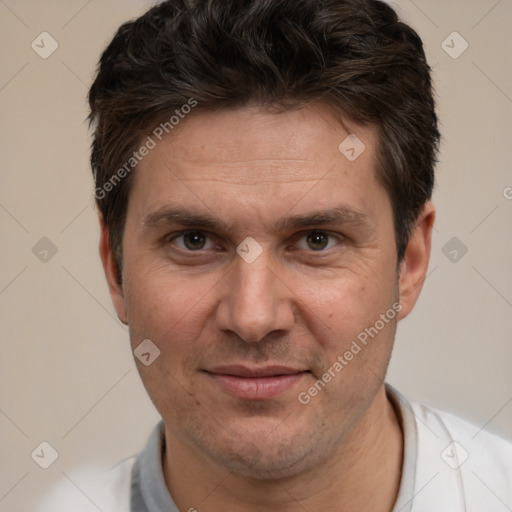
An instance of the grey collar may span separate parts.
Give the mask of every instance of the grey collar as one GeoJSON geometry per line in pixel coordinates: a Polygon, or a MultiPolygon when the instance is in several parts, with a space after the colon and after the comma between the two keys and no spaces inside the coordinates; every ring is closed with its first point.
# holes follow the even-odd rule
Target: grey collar
{"type": "MultiPolygon", "coordinates": [[[[163,421],[160,421],[153,430],[144,448],[137,457],[132,470],[130,506],[132,512],[179,512],[165,484],[162,465],[162,456],[165,444],[164,429],[163,421]]],[[[414,494],[414,488],[417,454],[417,429],[414,414],[408,401],[390,385],[386,385],[387,394],[398,416],[404,435],[404,453],[401,478],[398,496],[392,512],[410,512],[412,507],[412,498],[414,494]]]]}

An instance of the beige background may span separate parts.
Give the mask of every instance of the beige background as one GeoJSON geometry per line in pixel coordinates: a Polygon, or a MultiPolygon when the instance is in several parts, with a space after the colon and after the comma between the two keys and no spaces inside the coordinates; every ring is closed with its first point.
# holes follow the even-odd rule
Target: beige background
{"type": "MultiPolygon", "coordinates": [[[[0,223],[1,232],[0,301],[2,336],[0,363],[0,512],[46,510],[40,496],[60,479],[64,490],[85,510],[98,510],[87,497],[86,468],[103,469],[140,450],[158,417],[139,380],[128,345],[127,329],[117,321],[107,292],[97,251],[98,230],[92,198],[93,185],[88,164],[89,144],[85,98],[99,55],[120,23],[143,12],[150,3],[142,0],[117,1],[81,0],[56,1],[0,0],[1,66],[0,70],[1,154],[0,223]],[[41,469],[30,456],[43,440],[58,450],[59,458],[48,470],[41,469]],[[48,59],[42,59],[30,46],[42,31],[49,32],[60,46],[48,59]],[[43,263],[31,250],[43,236],[51,240],[58,252],[43,263]]],[[[512,171],[512,0],[400,0],[397,4],[403,18],[417,29],[425,42],[429,59],[434,69],[442,131],[444,136],[435,201],[438,211],[429,277],[415,312],[401,324],[388,380],[407,396],[456,413],[487,429],[512,437],[512,199],[512,171]],[[470,44],[460,58],[451,58],[441,44],[455,30],[470,44]],[[453,236],[468,247],[468,253],[454,263],[442,251],[453,236]]],[[[452,37],[445,42],[459,51],[461,41],[452,37]]]]}

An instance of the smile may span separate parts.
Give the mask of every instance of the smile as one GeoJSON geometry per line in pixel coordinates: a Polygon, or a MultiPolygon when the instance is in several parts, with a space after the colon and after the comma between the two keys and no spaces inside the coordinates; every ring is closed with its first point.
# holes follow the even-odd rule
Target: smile
{"type": "Polygon", "coordinates": [[[225,393],[240,399],[251,400],[264,400],[273,398],[282,394],[291,389],[309,373],[305,370],[276,366],[261,368],[250,368],[242,366],[231,366],[229,367],[220,367],[205,371],[206,375],[225,393]]]}

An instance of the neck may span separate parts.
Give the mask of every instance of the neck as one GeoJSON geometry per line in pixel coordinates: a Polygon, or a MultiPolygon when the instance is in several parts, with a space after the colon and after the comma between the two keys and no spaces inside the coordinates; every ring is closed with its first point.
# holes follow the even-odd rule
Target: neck
{"type": "Polygon", "coordinates": [[[391,512],[397,496],[400,481],[403,455],[403,435],[394,410],[382,386],[367,412],[338,446],[334,447],[330,458],[321,465],[306,472],[285,478],[269,480],[252,479],[232,473],[227,469],[220,467],[211,461],[201,458],[166,429],[166,450],[163,460],[164,475],[167,486],[179,510],[229,510],[233,512],[266,512],[274,510],[281,512],[302,512],[306,510],[330,510],[333,503],[343,505],[343,511],[374,512],[391,512]]]}

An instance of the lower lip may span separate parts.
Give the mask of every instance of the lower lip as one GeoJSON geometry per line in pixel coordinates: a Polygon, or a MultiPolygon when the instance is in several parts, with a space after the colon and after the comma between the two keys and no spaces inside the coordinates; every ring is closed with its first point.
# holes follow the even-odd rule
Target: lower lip
{"type": "Polygon", "coordinates": [[[275,397],[293,388],[298,382],[304,378],[307,372],[303,372],[295,374],[253,378],[249,378],[219,374],[207,373],[219,386],[226,393],[235,397],[248,400],[263,400],[275,397]]]}

